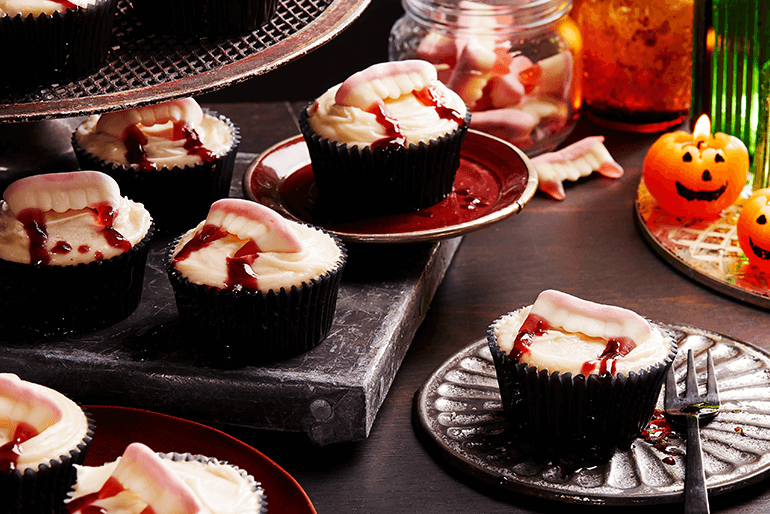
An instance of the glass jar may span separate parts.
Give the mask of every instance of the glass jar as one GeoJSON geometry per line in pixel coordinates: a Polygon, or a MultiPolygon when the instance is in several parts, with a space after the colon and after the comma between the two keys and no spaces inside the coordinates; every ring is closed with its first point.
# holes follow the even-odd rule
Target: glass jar
{"type": "Polygon", "coordinates": [[[422,59],[435,64],[441,81],[461,96],[473,114],[470,127],[494,135],[510,142],[531,156],[552,150],[570,134],[579,115],[581,103],[581,38],[577,26],[568,15],[572,4],[571,0],[488,0],[484,2],[463,0],[401,0],[406,13],[392,26],[389,44],[389,60],[422,59]]]}
{"type": "Polygon", "coordinates": [[[584,113],[590,119],[603,126],[634,132],[657,132],[678,124],[688,118],[691,98],[693,38],[693,0],[577,0],[574,14],[583,38],[583,63],[584,113]]]}

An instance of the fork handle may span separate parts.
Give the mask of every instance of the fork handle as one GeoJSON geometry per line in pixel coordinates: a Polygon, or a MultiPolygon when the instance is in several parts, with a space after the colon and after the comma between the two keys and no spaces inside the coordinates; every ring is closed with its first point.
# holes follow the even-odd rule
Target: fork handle
{"type": "Polygon", "coordinates": [[[685,514],[708,514],[710,511],[703,464],[698,415],[686,416],[687,422],[686,455],[686,469],[684,485],[685,489],[685,506],[684,510],[685,514]]]}

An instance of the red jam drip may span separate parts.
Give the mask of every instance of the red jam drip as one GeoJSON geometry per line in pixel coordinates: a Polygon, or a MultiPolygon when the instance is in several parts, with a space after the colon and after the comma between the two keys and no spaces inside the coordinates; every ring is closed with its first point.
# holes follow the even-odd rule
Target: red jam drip
{"type": "Polygon", "coordinates": [[[227,263],[228,275],[226,284],[226,288],[230,290],[239,290],[244,288],[254,290],[258,290],[258,278],[251,266],[258,256],[260,249],[254,241],[250,241],[239,249],[234,256],[227,259],[227,263]]]}
{"type": "MultiPolygon", "coordinates": [[[[255,242],[250,241],[245,244],[231,257],[227,257],[227,278],[225,282],[225,289],[232,290],[248,289],[257,290],[258,286],[257,276],[251,267],[261,250],[255,242]]],[[[209,245],[225,236],[227,232],[219,227],[207,224],[198,233],[186,243],[178,253],[173,261],[177,262],[185,260],[193,253],[209,245]]]]}
{"type": "Polygon", "coordinates": [[[545,332],[551,328],[549,323],[543,318],[536,315],[530,314],[525,320],[520,328],[518,333],[514,341],[514,345],[510,353],[510,359],[520,360],[522,356],[528,353],[533,338],[537,336],[542,336],[545,332]]]}
{"type": "Polygon", "coordinates": [[[113,227],[114,220],[117,212],[113,207],[106,203],[101,203],[92,208],[96,215],[96,222],[102,226],[102,234],[108,244],[112,247],[117,248],[123,252],[131,251],[131,243],[113,227]]]}
{"type": "Polygon", "coordinates": [[[34,266],[43,266],[49,264],[51,257],[46,247],[48,236],[45,220],[45,216],[42,210],[35,208],[29,208],[19,212],[18,219],[22,224],[29,238],[29,243],[30,263],[34,266]]]}
{"type": "Polygon", "coordinates": [[[382,102],[378,102],[368,109],[368,112],[375,115],[377,120],[385,129],[386,137],[382,138],[371,143],[370,148],[396,148],[406,146],[406,137],[401,130],[398,121],[390,116],[382,102]]]}
{"type": "Polygon", "coordinates": [[[204,147],[197,132],[188,124],[184,121],[174,122],[174,132],[173,136],[174,140],[186,140],[183,146],[189,155],[194,155],[199,157],[205,162],[213,162],[217,157],[209,150],[204,147]]]}
{"type": "Polygon", "coordinates": [[[55,244],[51,250],[51,254],[66,254],[73,250],[72,249],[71,245],[65,241],[60,241],[55,244]]]}
{"type": "MultiPolygon", "coordinates": [[[[86,514],[107,514],[103,508],[93,505],[98,500],[115,497],[126,489],[118,480],[110,476],[100,490],[80,497],[73,500],[66,504],[66,509],[69,514],[75,514],[79,512],[86,514]]],[[[148,504],[141,514],[155,514],[156,511],[148,504]]]]}
{"type": "Polygon", "coordinates": [[[622,337],[615,339],[609,340],[603,352],[597,359],[585,362],[581,370],[584,375],[590,374],[598,366],[598,375],[608,374],[615,375],[617,363],[616,359],[624,356],[631,352],[636,346],[634,342],[629,338],[622,337]]]}
{"type": "Polygon", "coordinates": [[[10,440],[0,447],[0,471],[5,472],[10,472],[17,469],[18,459],[22,452],[20,445],[26,441],[38,435],[37,429],[28,423],[23,422],[19,422],[15,429],[14,434],[10,440]]]}
{"type": "Polygon", "coordinates": [[[71,2],[67,0],[53,0],[63,6],[65,9],[69,10],[76,9],[78,6],[72,2],[71,2]]]}
{"type": "Polygon", "coordinates": [[[465,121],[458,111],[450,107],[445,104],[445,98],[437,93],[435,87],[431,86],[427,86],[423,89],[414,91],[415,96],[421,104],[430,107],[434,107],[437,113],[440,118],[455,121],[459,126],[463,126],[465,121]]]}
{"type": "Polygon", "coordinates": [[[90,251],[90,247],[89,246],[84,244],[85,245],[80,245],[78,248],[78,252],[82,254],[88,253],[90,251]]]}
{"type": "Polygon", "coordinates": [[[137,165],[139,170],[144,171],[154,170],[156,168],[154,163],[147,158],[147,153],[145,149],[148,139],[141,130],[138,125],[134,125],[126,129],[123,135],[123,142],[126,148],[125,157],[129,163],[137,165]]]}

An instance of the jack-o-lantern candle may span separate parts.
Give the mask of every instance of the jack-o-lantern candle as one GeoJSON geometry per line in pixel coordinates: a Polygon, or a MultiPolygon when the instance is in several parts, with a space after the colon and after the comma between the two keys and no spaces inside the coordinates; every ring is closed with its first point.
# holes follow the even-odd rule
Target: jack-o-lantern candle
{"type": "Polygon", "coordinates": [[[723,210],[735,202],[745,185],[749,166],[749,155],[746,147],[740,139],[724,133],[711,134],[711,124],[707,115],[702,115],[697,121],[692,135],[682,130],[664,134],[650,148],[643,162],[643,176],[646,187],[661,207],[679,217],[707,219],[718,217],[723,210]]]}
{"type": "Polygon", "coordinates": [[[755,191],[743,206],[737,224],[737,234],[741,248],[752,264],[765,273],[770,273],[770,187],[755,191]]]}

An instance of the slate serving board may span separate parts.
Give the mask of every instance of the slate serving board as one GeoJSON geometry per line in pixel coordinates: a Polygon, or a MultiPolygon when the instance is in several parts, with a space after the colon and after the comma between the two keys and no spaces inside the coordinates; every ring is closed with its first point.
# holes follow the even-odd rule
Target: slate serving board
{"type": "MultiPolygon", "coordinates": [[[[0,334],[0,371],[17,373],[21,378],[57,389],[81,404],[117,405],[145,409],[207,423],[306,433],[318,445],[366,439],[393,379],[462,238],[408,245],[378,245],[348,244],[348,263],[340,289],[334,324],[326,340],[307,354],[265,366],[223,370],[200,366],[186,349],[186,342],[176,335],[177,312],[163,264],[165,249],[173,235],[153,242],[146,268],[142,301],[137,310],[127,319],[108,328],[85,334],[23,341],[0,334]]],[[[241,198],[241,182],[245,168],[255,158],[255,154],[238,154],[231,194],[241,198]]]]}

